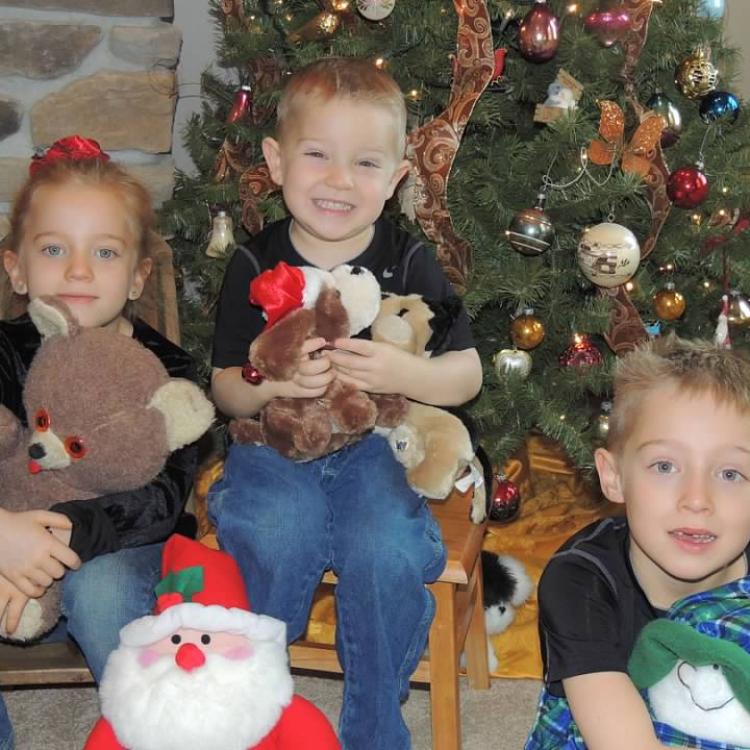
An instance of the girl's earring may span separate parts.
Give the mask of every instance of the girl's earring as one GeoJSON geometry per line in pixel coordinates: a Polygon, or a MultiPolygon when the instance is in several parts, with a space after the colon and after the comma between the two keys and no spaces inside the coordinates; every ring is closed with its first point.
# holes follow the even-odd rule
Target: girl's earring
{"type": "Polygon", "coordinates": [[[128,296],[129,300],[134,301],[138,299],[140,295],[136,290],[131,289],[128,296]]]}
{"type": "Polygon", "coordinates": [[[26,295],[27,291],[28,291],[26,283],[18,281],[20,282],[13,284],[13,291],[17,294],[21,296],[26,295]]]}

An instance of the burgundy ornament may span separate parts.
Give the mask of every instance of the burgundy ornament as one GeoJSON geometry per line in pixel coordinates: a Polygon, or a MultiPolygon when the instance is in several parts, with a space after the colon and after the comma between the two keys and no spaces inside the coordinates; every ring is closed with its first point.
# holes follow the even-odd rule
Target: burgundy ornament
{"type": "Polygon", "coordinates": [[[631,27],[631,18],[629,12],[623,7],[607,10],[594,11],[587,16],[584,22],[585,28],[597,37],[600,43],[605,47],[610,47],[621,40],[631,27]]]}
{"type": "Polygon", "coordinates": [[[517,485],[506,477],[503,473],[496,475],[496,486],[493,494],[489,512],[489,516],[490,520],[502,523],[506,523],[514,520],[519,513],[521,501],[520,491],[517,485]]]}
{"type": "Polygon", "coordinates": [[[241,376],[244,381],[252,385],[259,385],[264,381],[264,377],[260,371],[251,364],[250,360],[243,365],[241,372],[241,376]]]}
{"type": "Polygon", "coordinates": [[[709,197],[710,187],[707,177],[698,166],[681,167],[670,174],[667,184],[667,192],[668,196],[675,206],[688,209],[697,207],[709,197]]]}
{"type": "Polygon", "coordinates": [[[555,56],[560,42],[560,20],[546,4],[546,0],[537,0],[536,4],[526,15],[520,24],[518,36],[519,49],[523,57],[529,61],[539,63],[548,61],[555,56]]]}
{"type": "Polygon", "coordinates": [[[580,368],[603,364],[603,357],[599,349],[592,343],[587,335],[579,334],[575,334],[573,343],[563,351],[559,358],[559,364],[565,367],[580,368]]]}
{"type": "Polygon", "coordinates": [[[250,111],[252,104],[252,87],[248,84],[243,84],[238,91],[234,94],[233,104],[226,121],[227,124],[233,124],[243,119],[250,111]]]}

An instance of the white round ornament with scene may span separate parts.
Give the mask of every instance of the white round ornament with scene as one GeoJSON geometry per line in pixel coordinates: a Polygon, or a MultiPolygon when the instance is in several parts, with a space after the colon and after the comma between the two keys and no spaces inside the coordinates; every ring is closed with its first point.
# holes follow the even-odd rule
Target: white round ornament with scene
{"type": "Polygon", "coordinates": [[[395,0],[356,0],[357,9],[364,18],[373,21],[380,21],[386,18],[393,10],[395,6],[395,0]]]}
{"type": "Polygon", "coordinates": [[[586,229],[578,243],[577,259],[582,272],[590,281],[598,286],[609,288],[618,286],[628,281],[636,273],[640,260],[640,247],[635,235],[627,228],[618,224],[605,222],[586,229]]]}

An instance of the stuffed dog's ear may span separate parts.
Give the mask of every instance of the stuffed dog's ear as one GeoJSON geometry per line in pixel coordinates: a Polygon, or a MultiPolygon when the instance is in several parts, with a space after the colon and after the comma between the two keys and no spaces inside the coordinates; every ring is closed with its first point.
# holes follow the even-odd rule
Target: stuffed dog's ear
{"type": "Polygon", "coordinates": [[[446,348],[450,332],[462,308],[462,304],[460,298],[454,294],[441,301],[434,301],[424,300],[433,312],[433,316],[429,322],[433,332],[426,346],[426,350],[431,352],[432,356],[439,354],[446,348]]]}

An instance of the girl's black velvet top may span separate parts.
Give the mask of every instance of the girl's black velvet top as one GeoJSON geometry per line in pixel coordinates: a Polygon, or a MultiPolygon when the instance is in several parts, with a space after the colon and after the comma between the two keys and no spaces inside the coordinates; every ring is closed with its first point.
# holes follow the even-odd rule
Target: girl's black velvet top
{"type": "MultiPolygon", "coordinates": [[[[93,499],[75,500],[57,504],[50,509],[68,516],[73,524],[70,546],[84,562],[98,555],[163,540],[173,531],[187,499],[197,463],[197,446],[193,444],[172,453],[162,471],[152,483],[138,490],[108,495],[93,499]]],[[[0,401],[26,424],[26,417],[23,405],[23,388],[29,366],[41,342],[40,336],[27,314],[10,321],[0,321],[0,401]]],[[[196,366],[191,356],[141,320],[135,319],[133,337],[158,357],[171,376],[197,380],[196,366]]]]}

